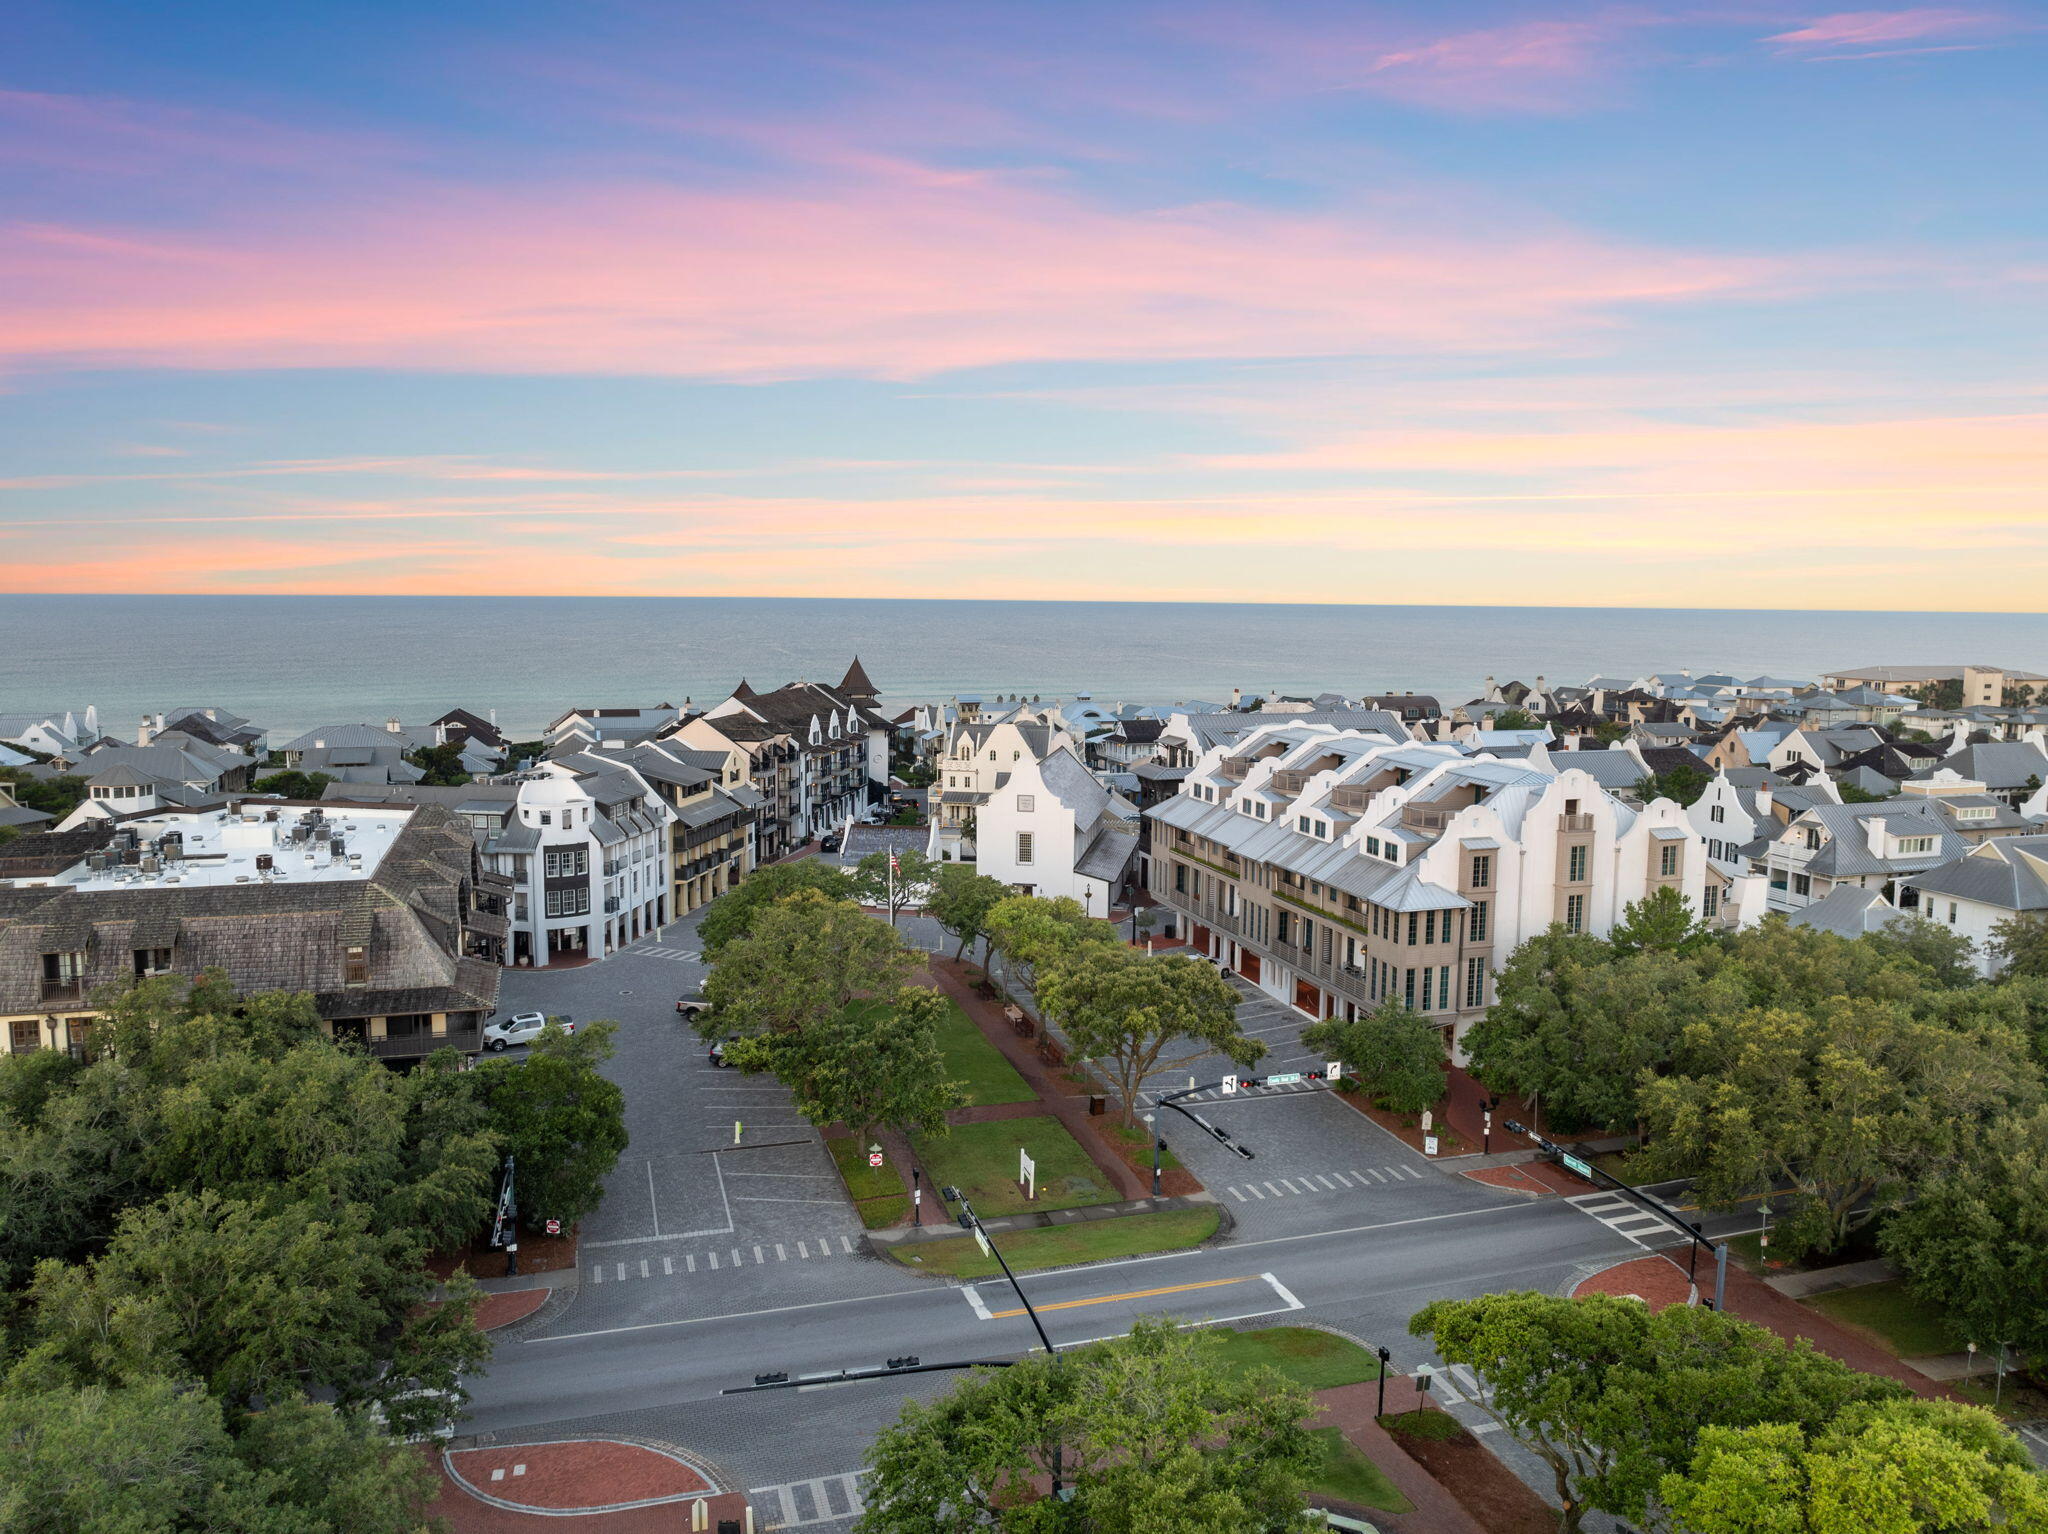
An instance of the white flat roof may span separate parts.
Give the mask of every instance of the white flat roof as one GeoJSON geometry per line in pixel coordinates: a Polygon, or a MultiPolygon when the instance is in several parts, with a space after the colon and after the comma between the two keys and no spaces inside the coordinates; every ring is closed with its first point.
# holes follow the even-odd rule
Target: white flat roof
{"type": "Polygon", "coordinates": [[[95,868],[89,856],[57,875],[50,883],[91,892],[156,887],[198,887],[363,880],[374,874],[385,852],[414,812],[412,807],[326,811],[318,822],[309,821],[306,809],[251,802],[239,816],[218,808],[197,812],[171,810],[122,822],[116,827],[116,847],[104,852],[105,866],[95,868]],[[121,832],[136,833],[138,860],[131,863],[117,850],[121,832]],[[333,855],[334,837],[344,839],[342,856],[333,855]]]}

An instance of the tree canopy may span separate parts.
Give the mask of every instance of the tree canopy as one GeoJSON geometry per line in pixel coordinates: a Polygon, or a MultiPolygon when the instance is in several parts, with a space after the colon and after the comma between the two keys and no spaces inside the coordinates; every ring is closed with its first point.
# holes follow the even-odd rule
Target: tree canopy
{"type": "Polygon", "coordinates": [[[988,917],[997,905],[1014,894],[1008,886],[989,876],[978,874],[970,864],[946,863],[938,867],[925,908],[947,933],[957,939],[956,960],[964,957],[973,943],[986,936],[988,917]]]}
{"type": "Polygon", "coordinates": [[[1355,1080],[1377,1106],[1402,1113],[1420,1113],[1444,1096],[1446,1059],[1441,1031],[1424,1016],[1410,1010],[1396,997],[1351,1021],[1331,1017],[1302,1030],[1303,1045],[1343,1064],[1346,1079],[1355,1080]]]}
{"type": "Polygon", "coordinates": [[[321,798],[327,785],[338,780],[330,774],[287,769],[265,775],[250,782],[251,792],[258,794],[272,794],[295,800],[316,800],[321,798]]]}
{"type": "Polygon", "coordinates": [[[1082,942],[1052,952],[1038,963],[1036,995],[1044,1015],[1058,1025],[1072,1055],[1107,1065],[1117,1087],[1125,1125],[1133,1123],[1139,1093],[1153,1072],[1173,1069],[1217,1053],[1248,1069],[1267,1052],[1263,1042],[1242,1032],[1235,1017],[1240,994],[1213,966],[1185,956],[1158,957],[1118,944],[1082,942]],[[1169,1054],[1170,1047],[1184,1043],[1188,1047],[1169,1054]]]}
{"type": "Polygon", "coordinates": [[[726,945],[744,933],[758,913],[801,891],[814,890],[833,900],[846,900],[852,895],[852,881],[842,869],[816,859],[803,859],[757,868],[736,886],[711,904],[699,922],[698,934],[708,958],[717,961],[726,945]]]}
{"type": "Polygon", "coordinates": [[[701,1031],[745,1035],[791,1031],[830,1022],[856,1001],[891,998],[917,967],[917,959],[893,928],[866,915],[857,906],[816,889],[802,889],[754,912],[745,930],[726,942],[704,988],[712,1010],[698,1022],[701,1031]]]}
{"type": "Polygon", "coordinates": [[[1126,1336],[969,1374],[947,1394],[928,1404],[911,1399],[871,1447],[865,1510],[855,1528],[862,1534],[1046,1534],[1064,1530],[1113,1529],[1123,1534],[1197,1534],[1307,1530],[1302,1491],[1318,1452],[1304,1425],[1314,1406],[1308,1391],[1269,1370],[1237,1370],[1218,1358],[1222,1340],[1206,1329],[1181,1330],[1166,1320],[1141,1320],[1126,1336]],[[1072,1500],[1060,1502],[1042,1494],[1056,1456],[1072,1500]]]}
{"type": "Polygon", "coordinates": [[[515,1184],[520,1208],[542,1218],[557,1217],[570,1224],[598,1206],[604,1182],[627,1144],[623,1090],[598,1069],[613,1054],[616,1023],[594,1020],[569,1033],[552,1023],[533,1041],[524,1060],[487,1060],[470,1073],[476,1095],[487,1111],[503,1151],[515,1157],[515,1184]]]}
{"type": "Polygon", "coordinates": [[[877,1126],[938,1136],[946,1133],[946,1112],[966,1102],[965,1087],[949,1079],[936,1025],[949,1004],[937,991],[906,986],[889,999],[856,1003],[793,1030],[753,1035],[729,1046],[727,1059],[744,1070],[769,1070],[791,1087],[798,1110],[815,1125],[845,1123],[863,1142],[877,1126]]]}
{"type": "Polygon", "coordinates": [[[915,849],[900,849],[897,853],[897,868],[891,873],[890,852],[884,849],[865,855],[852,872],[851,883],[854,896],[863,903],[881,907],[890,918],[913,906],[928,905],[931,888],[943,865],[915,849]]]}
{"type": "Polygon", "coordinates": [[[1598,1294],[1575,1299],[1525,1291],[1430,1303],[1411,1318],[1410,1333],[1429,1337],[1442,1359],[1471,1368],[1482,1387],[1473,1402],[1534,1453],[1551,1471],[1565,1534],[1577,1529],[1590,1508],[1641,1521],[1666,1476],[1690,1466],[1702,1428],[1779,1423],[1816,1431],[1855,1403],[1892,1401],[1904,1395],[1903,1386],[1850,1369],[1802,1342],[1789,1345],[1764,1328],[1711,1309],[1676,1305],[1654,1312],[1635,1299],[1598,1294]]]}

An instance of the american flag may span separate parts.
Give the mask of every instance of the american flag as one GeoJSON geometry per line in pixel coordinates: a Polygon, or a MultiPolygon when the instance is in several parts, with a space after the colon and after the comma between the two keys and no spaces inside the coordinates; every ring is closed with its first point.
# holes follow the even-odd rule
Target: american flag
{"type": "Polygon", "coordinates": [[[892,875],[900,872],[900,864],[896,850],[892,848],[889,854],[889,865],[892,875]]]}

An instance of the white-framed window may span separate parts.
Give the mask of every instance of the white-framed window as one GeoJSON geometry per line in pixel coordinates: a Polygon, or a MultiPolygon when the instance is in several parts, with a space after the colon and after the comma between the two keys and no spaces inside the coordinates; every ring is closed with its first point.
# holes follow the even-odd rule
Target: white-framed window
{"type": "Polygon", "coordinates": [[[1933,851],[1934,839],[1930,836],[1900,837],[1899,846],[1902,855],[1914,855],[1927,853],[1933,851]]]}
{"type": "Polygon", "coordinates": [[[1566,906],[1565,925],[1569,931],[1576,933],[1584,931],[1585,896],[1576,894],[1567,897],[1566,906]]]}
{"type": "Polygon", "coordinates": [[[1725,807],[1720,805],[1710,806],[1710,820],[1716,823],[1721,823],[1725,821],[1725,807]]]}
{"type": "Polygon", "coordinates": [[[1019,813],[1029,814],[1035,812],[1035,795],[1027,794],[1018,794],[1016,802],[1016,808],[1019,813]]]}
{"type": "Polygon", "coordinates": [[[1017,837],[1016,861],[1020,865],[1028,865],[1034,862],[1034,837],[1032,832],[1018,832],[1017,837]]]}

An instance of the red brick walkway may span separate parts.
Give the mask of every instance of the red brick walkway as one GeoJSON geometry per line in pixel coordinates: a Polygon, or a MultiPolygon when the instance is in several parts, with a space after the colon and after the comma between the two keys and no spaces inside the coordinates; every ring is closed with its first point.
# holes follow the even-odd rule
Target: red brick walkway
{"type": "Polygon", "coordinates": [[[455,1534],[568,1534],[653,1534],[688,1527],[688,1505],[697,1500],[707,1500],[712,1527],[720,1518],[741,1519],[747,1501],[742,1494],[718,1492],[702,1471],[678,1457],[646,1446],[606,1439],[452,1451],[437,1462],[443,1486],[430,1512],[444,1519],[455,1534]]]}
{"type": "MultiPolygon", "coordinates": [[[[1373,1510],[1369,1520],[1388,1534],[1487,1534],[1452,1495],[1395,1443],[1375,1419],[1379,1386],[1375,1381],[1317,1391],[1318,1412],[1311,1427],[1337,1426],[1415,1506],[1413,1511],[1402,1515],[1373,1510]]],[[[1406,1376],[1388,1376],[1386,1400],[1388,1413],[1395,1414],[1415,1409],[1420,1399],[1406,1376]]]]}
{"type": "Polygon", "coordinates": [[[545,1287],[500,1293],[486,1293],[478,1304],[474,1323],[480,1330],[488,1331],[511,1324],[532,1315],[544,1304],[550,1292],[545,1287]]]}
{"type": "MultiPolygon", "coordinates": [[[[1896,1379],[1918,1395],[1933,1399],[1963,1399],[1953,1391],[1911,1368],[1879,1346],[1836,1324],[1830,1318],[1781,1294],[1731,1260],[1727,1280],[1728,1312],[1766,1328],[1787,1339],[1804,1338],[1821,1351],[1860,1371],[1896,1379]]],[[[1577,1286],[1573,1294],[1603,1293],[1636,1295],[1654,1308],[1687,1301],[1687,1276],[1679,1266],[1659,1256],[1626,1261],[1592,1275],[1577,1286]]],[[[1712,1297],[1714,1273],[1704,1262],[1697,1277],[1703,1297],[1712,1297]]]]}

